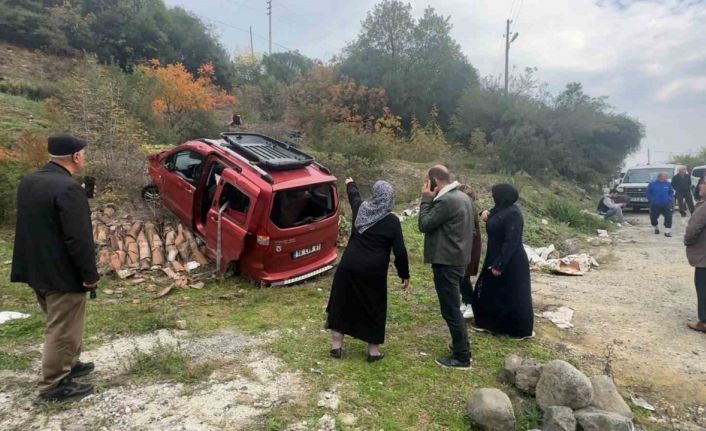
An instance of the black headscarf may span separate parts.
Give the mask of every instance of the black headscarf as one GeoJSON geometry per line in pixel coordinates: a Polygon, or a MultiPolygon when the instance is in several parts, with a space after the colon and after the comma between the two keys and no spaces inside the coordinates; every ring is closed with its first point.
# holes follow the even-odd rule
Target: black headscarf
{"type": "Polygon", "coordinates": [[[500,210],[507,208],[514,204],[519,198],[519,194],[516,188],[509,184],[498,184],[493,186],[491,190],[492,194],[495,204],[495,209],[499,211],[500,210]]]}

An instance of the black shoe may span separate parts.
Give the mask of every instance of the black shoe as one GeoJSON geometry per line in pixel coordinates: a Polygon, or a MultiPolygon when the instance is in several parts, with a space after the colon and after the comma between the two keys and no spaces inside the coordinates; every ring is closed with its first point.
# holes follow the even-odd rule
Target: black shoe
{"type": "Polygon", "coordinates": [[[64,378],[56,388],[44,394],[39,394],[39,399],[43,401],[54,402],[67,402],[79,400],[93,393],[94,391],[94,386],[90,384],[81,384],[64,378]]]}
{"type": "Polygon", "coordinates": [[[660,234],[660,230],[657,228],[655,228],[654,231],[655,234],[658,235],[660,234]]]}
{"type": "Polygon", "coordinates": [[[91,373],[95,368],[94,363],[90,362],[83,363],[78,361],[77,364],[72,367],[70,373],[67,377],[67,379],[79,378],[87,375],[91,373]]]}
{"type": "Polygon", "coordinates": [[[367,358],[367,362],[370,363],[372,363],[381,360],[385,357],[385,354],[383,353],[378,354],[380,355],[372,355],[368,354],[367,358]]]}
{"type": "Polygon", "coordinates": [[[337,348],[339,349],[331,349],[330,352],[330,356],[333,358],[337,359],[341,359],[342,357],[342,348],[337,348]]]}
{"type": "Polygon", "coordinates": [[[462,370],[467,370],[471,368],[471,361],[463,362],[451,357],[446,357],[435,360],[436,364],[437,364],[445,368],[457,369],[462,370]]]}
{"type": "Polygon", "coordinates": [[[663,235],[666,237],[672,237],[672,234],[669,232],[667,232],[663,235]]]}

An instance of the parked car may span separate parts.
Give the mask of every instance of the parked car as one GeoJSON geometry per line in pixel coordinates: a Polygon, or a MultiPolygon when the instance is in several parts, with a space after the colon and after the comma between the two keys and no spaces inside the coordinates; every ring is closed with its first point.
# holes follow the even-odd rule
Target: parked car
{"type": "Polygon", "coordinates": [[[660,165],[648,165],[631,167],[626,172],[621,182],[617,188],[618,193],[623,197],[627,209],[638,210],[645,208],[649,208],[649,204],[647,200],[646,193],[647,187],[649,183],[657,179],[658,175],[663,172],[668,174],[670,182],[672,177],[678,173],[680,166],[673,164],[664,164],[660,165]]]}
{"type": "Polygon", "coordinates": [[[704,177],[705,174],[706,176],[706,165],[701,165],[703,166],[697,166],[692,168],[691,173],[691,179],[692,189],[695,189],[698,184],[699,180],[704,177]]]}
{"type": "Polygon", "coordinates": [[[173,149],[149,156],[149,172],[152,182],[143,191],[143,198],[158,199],[169,209],[205,243],[206,253],[222,269],[233,267],[244,277],[264,285],[286,285],[312,277],[333,268],[337,255],[336,243],[339,225],[339,206],[335,177],[310,156],[293,147],[263,135],[247,133],[223,133],[220,139],[191,140],[173,149]]]}

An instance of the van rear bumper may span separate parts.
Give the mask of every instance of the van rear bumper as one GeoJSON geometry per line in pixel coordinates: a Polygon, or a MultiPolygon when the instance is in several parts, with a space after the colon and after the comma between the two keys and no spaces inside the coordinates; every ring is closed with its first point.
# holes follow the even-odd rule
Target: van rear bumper
{"type": "Polygon", "coordinates": [[[332,269],[336,266],[337,250],[335,248],[323,258],[298,268],[290,270],[274,273],[262,273],[254,278],[267,285],[276,286],[284,286],[296,283],[324,273],[332,269]]]}

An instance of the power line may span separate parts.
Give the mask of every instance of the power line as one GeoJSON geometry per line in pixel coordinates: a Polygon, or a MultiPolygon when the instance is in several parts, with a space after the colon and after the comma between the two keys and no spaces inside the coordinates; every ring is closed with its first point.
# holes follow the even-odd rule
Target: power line
{"type": "MultiPolygon", "coordinates": [[[[241,28],[225,22],[218,20],[202,15],[196,13],[192,11],[190,11],[193,15],[205,20],[207,20],[219,25],[247,33],[249,34],[251,30],[241,28]]],[[[275,42],[272,42],[273,45],[281,48],[288,51],[295,51],[295,50],[275,42]]],[[[266,41],[269,39],[266,37],[253,32],[253,35],[258,38],[266,41]]]]}
{"type": "Polygon", "coordinates": [[[516,25],[517,23],[517,21],[520,15],[524,1],[525,0],[520,0],[519,5],[517,11],[513,20],[516,25]]]}

